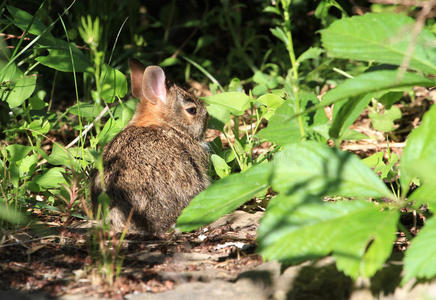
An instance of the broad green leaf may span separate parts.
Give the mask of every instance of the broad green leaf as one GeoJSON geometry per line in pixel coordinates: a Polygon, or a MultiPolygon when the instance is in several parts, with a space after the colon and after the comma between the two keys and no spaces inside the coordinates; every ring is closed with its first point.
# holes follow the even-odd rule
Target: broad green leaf
{"type": "Polygon", "coordinates": [[[208,128],[221,130],[222,132],[224,126],[230,119],[231,118],[230,113],[226,108],[220,105],[214,104],[206,104],[206,107],[210,117],[208,124],[208,128]]]}
{"type": "Polygon", "coordinates": [[[231,173],[231,169],[230,166],[228,166],[225,160],[219,156],[215,154],[212,154],[210,158],[214,168],[217,175],[221,178],[227,177],[231,173]]]}
{"type": "Polygon", "coordinates": [[[28,153],[32,150],[32,147],[18,144],[7,145],[6,149],[9,153],[10,156],[9,160],[13,162],[16,162],[21,160],[26,157],[28,153]]]}
{"type": "Polygon", "coordinates": [[[273,89],[277,87],[278,83],[277,78],[274,76],[269,75],[265,74],[260,71],[256,71],[254,75],[253,76],[253,81],[259,84],[265,85],[268,89],[273,89]]]}
{"type": "Polygon", "coordinates": [[[104,127],[97,137],[98,139],[98,144],[102,146],[106,144],[114,138],[124,127],[123,121],[119,119],[117,120],[110,118],[106,123],[104,127]]]}
{"type": "Polygon", "coordinates": [[[389,132],[395,130],[394,121],[401,118],[401,110],[396,106],[391,106],[391,108],[386,110],[382,113],[373,112],[369,113],[369,116],[371,120],[373,127],[377,130],[383,132],[389,132]]]}
{"type": "Polygon", "coordinates": [[[257,99],[256,98],[256,102],[265,105],[261,108],[264,108],[264,113],[263,117],[267,120],[268,120],[273,116],[276,109],[282,105],[285,101],[284,99],[279,96],[278,95],[269,93],[269,94],[262,95],[262,96],[257,99]]]}
{"type": "Polygon", "coordinates": [[[47,171],[38,177],[35,181],[40,187],[45,189],[52,188],[56,188],[60,186],[62,184],[66,183],[65,179],[62,174],[66,171],[62,168],[58,167],[53,167],[55,168],[51,168],[47,171]]]}
{"type": "Polygon", "coordinates": [[[40,90],[33,96],[29,99],[29,103],[32,110],[40,110],[47,106],[48,105],[44,100],[45,95],[46,97],[46,93],[44,90],[40,90]]]}
{"type": "MultiPolygon", "coordinates": [[[[27,29],[28,25],[32,22],[32,24],[29,30],[29,33],[36,35],[41,35],[46,28],[46,26],[37,18],[32,19],[34,18],[33,17],[33,16],[25,11],[9,5],[7,5],[8,12],[9,12],[12,18],[11,19],[15,26],[19,27],[23,31],[27,29]]],[[[52,37],[51,33],[47,32],[45,33],[48,37],[52,37]]]]}
{"type": "MultiPolygon", "coordinates": [[[[412,131],[408,137],[406,144],[401,156],[400,173],[400,180],[403,191],[405,195],[409,189],[409,185],[414,177],[420,177],[420,170],[414,167],[418,166],[425,166],[424,169],[431,170],[436,170],[436,105],[432,105],[429,111],[427,111],[423,117],[421,125],[412,131]]],[[[431,182],[432,178],[420,178],[425,181],[431,182]]]]}
{"type": "Polygon", "coordinates": [[[333,113],[332,124],[329,130],[329,135],[333,138],[337,138],[342,137],[344,133],[350,125],[352,125],[361,113],[367,106],[371,100],[373,93],[360,97],[352,98],[345,102],[336,103],[334,107],[333,113]]]}
{"type": "Polygon", "coordinates": [[[359,96],[374,92],[400,87],[421,86],[434,86],[435,82],[431,80],[414,73],[406,73],[399,80],[398,75],[398,71],[386,70],[377,71],[365,73],[345,81],[340,85],[329,91],[323,96],[321,104],[323,106],[329,105],[338,101],[345,99],[359,96]]]}
{"type": "Polygon", "coordinates": [[[390,64],[401,65],[405,57],[409,56],[408,49],[409,45],[413,42],[414,46],[413,51],[410,56],[409,68],[420,71],[432,74],[436,74],[436,48],[431,46],[436,40],[435,35],[423,27],[416,41],[413,41],[413,32],[414,20],[411,18],[402,14],[394,13],[368,13],[361,16],[356,16],[349,18],[344,18],[335,22],[329,27],[321,31],[321,37],[323,45],[327,50],[329,55],[334,57],[367,61],[373,61],[390,64]]]}
{"type": "Polygon", "coordinates": [[[100,105],[87,103],[79,102],[78,103],[72,106],[68,109],[69,112],[75,115],[79,115],[83,118],[87,120],[93,120],[100,114],[103,109],[100,105]]]}
{"type": "Polygon", "coordinates": [[[296,62],[300,64],[302,62],[306,60],[311,59],[319,58],[324,51],[323,49],[316,47],[310,47],[309,49],[304,52],[298,57],[296,62]]]}
{"type": "Polygon", "coordinates": [[[405,275],[402,281],[403,285],[413,278],[430,279],[436,275],[436,218],[433,217],[426,221],[425,225],[416,237],[412,240],[410,245],[406,252],[404,260],[404,265],[405,275]]]}
{"type": "Polygon", "coordinates": [[[207,104],[211,104],[218,105],[224,108],[231,113],[235,115],[242,115],[249,106],[250,99],[245,93],[239,92],[225,92],[223,93],[216,94],[208,97],[202,98],[207,104]]]}
{"type": "Polygon", "coordinates": [[[24,101],[30,97],[35,89],[36,83],[36,78],[35,74],[30,76],[25,76],[11,82],[11,90],[6,90],[0,89],[0,92],[2,92],[2,100],[6,101],[9,104],[10,108],[14,108],[20,106],[24,101]]]}
{"type": "Polygon", "coordinates": [[[301,190],[289,196],[281,195],[271,200],[258,231],[259,252],[268,260],[277,260],[294,263],[309,259],[325,256],[332,252],[337,262],[338,268],[348,275],[355,279],[360,275],[366,277],[372,276],[377,270],[382,268],[384,262],[389,256],[392,250],[392,245],[395,238],[396,224],[398,217],[398,213],[383,212],[375,205],[367,201],[358,200],[348,201],[341,201],[334,203],[322,201],[319,197],[308,194],[301,190]]]}
{"type": "Polygon", "coordinates": [[[47,160],[50,164],[60,166],[72,166],[74,163],[74,158],[65,147],[59,145],[59,144],[55,143],[54,145],[53,143],[52,151],[47,160]]]}
{"type": "Polygon", "coordinates": [[[401,99],[404,93],[404,91],[390,91],[379,98],[381,99],[377,100],[384,105],[386,109],[390,109],[392,105],[401,99]]]}
{"type": "Polygon", "coordinates": [[[49,132],[51,127],[50,122],[41,118],[42,119],[37,119],[32,121],[30,124],[22,126],[23,129],[29,129],[33,136],[43,135],[49,132]]]}
{"type": "MultiPolygon", "coordinates": [[[[52,48],[48,50],[49,54],[46,56],[40,56],[36,58],[37,61],[46,66],[53,69],[63,72],[73,72],[73,67],[69,48],[68,43],[61,40],[58,40],[55,42],[59,44],[57,48],[52,48]]],[[[70,46],[75,68],[74,69],[77,72],[84,72],[88,70],[91,66],[88,59],[75,45],[71,44],[70,46]]]]}
{"type": "Polygon", "coordinates": [[[183,211],[181,215],[178,219],[176,227],[183,231],[191,231],[210,223],[222,216],[233,211],[244,203],[269,186],[269,182],[271,174],[271,165],[267,163],[255,166],[242,173],[233,174],[217,181],[204,191],[197,195],[183,211]]]}
{"type": "Polygon", "coordinates": [[[273,189],[280,192],[287,192],[295,188],[308,190],[314,193],[325,195],[336,195],[348,197],[354,197],[367,198],[372,197],[376,198],[385,197],[393,199],[393,196],[382,181],[354,154],[347,152],[343,152],[319,143],[311,142],[302,142],[285,146],[282,151],[275,156],[273,161],[274,167],[274,172],[272,182],[273,189]]]}
{"type": "Polygon", "coordinates": [[[267,140],[279,145],[283,145],[300,141],[301,139],[298,122],[296,118],[292,119],[295,114],[294,106],[290,101],[286,101],[278,108],[277,108],[274,114],[270,119],[267,127],[261,130],[257,135],[259,138],[267,140]]]}
{"type": "Polygon", "coordinates": [[[23,177],[27,175],[31,168],[35,166],[38,160],[38,158],[36,154],[31,155],[27,156],[21,160],[18,166],[19,168],[20,176],[23,177]]]}
{"type": "Polygon", "coordinates": [[[102,89],[101,96],[106,102],[111,103],[115,100],[115,96],[121,98],[125,96],[127,92],[127,81],[125,75],[119,71],[107,65],[104,65],[101,72],[102,80],[102,85],[101,83],[102,89]]]}

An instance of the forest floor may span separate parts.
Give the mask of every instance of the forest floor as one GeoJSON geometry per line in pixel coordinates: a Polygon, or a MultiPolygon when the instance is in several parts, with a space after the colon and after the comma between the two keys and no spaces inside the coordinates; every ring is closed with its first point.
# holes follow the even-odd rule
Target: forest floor
{"type": "MultiPolygon", "coordinates": [[[[96,274],[88,247],[90,222],[75,218],[67,225],[59,214],[40,213],[39,219],[43,226],[40,231],[33,228],[23,228],[18,231],[3,231],[3,238],[0,242],[0,299],[98,299],[103,298],[126,299],[331,299],[436,299],[436,284],[428,283],[410,284],[399,288],[402,268],[401,259],[408,242],[399,236],[392,255],[385,268],[368,281],[362,280],[354,282],[337,269],[331,257],[294,266],[285,266],[275,262],[264,262],[256,252],[256,230],[263,214],[261,206],[238,210],[193,233],[169,233],[161,239],[149,239],[139,236],[127,236],[120,254],[125,257],[120,275],[111,286],[102,282],[96,274]]],[[[352,128],[369,136],[370,140],[344,142],[341,147],[362,157],[387,149],[401,155],[407,133],[418,125],[423,114],[436,98],[431,101],[424,100],[428,95],[419,95],[429,90],[416,91],[417,99],[410,105],[398,104],[403,116],[392,133],[382,134],[372,129],[367,111],[356,121],[352,128]]],[[[407,213],[401,222],[409,229],[415,221],[407,220],[407,213]]],[[[418,224],[422,221],[418,215],[418,224]]],[[[326,110],[327,115],[332,112],[326,110]]]]}
{"type": "Polygon", "coordinates": [[[0,250],[0,299],[52,299],[77,300],[110,298],[115,299],[242,299],[425,299],[436,299],[436,285],[429,283],[399,288],[401,267],[398,263],[402,254],[401,251],[395,251],[387,266],[370,281],[359,281],[355,283],[336,268],[333,259],[328,257],[320,260],[287,267],[276,262],[263,262],[261,257],[255,253],[255,241],[256,231],[262,212],[250,213],[238,210],[233,213],[194,233],[182,234],[170,234],[162,239],[149,240],[136,236],[128,236],[125,241],[126,246],[122,252],[125,257],[121,274],[112,286],[98,282],[98,277],[94,276],[90,267],[91,261],[87,247],[87,222],[78,220],[67,228],[61,227],[54,217],[48,224],[52,231],[51,235],[39,236],[28,229],[10,234],[8,240],[4,240],[0,250]]]}

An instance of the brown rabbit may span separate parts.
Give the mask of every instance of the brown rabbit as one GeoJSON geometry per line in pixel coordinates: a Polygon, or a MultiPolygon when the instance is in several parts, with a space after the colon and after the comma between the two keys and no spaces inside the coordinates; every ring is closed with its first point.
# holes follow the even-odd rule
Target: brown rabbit
{"type": "MultiPolygon", "coordinates": [[[[106,192],[111,199],[110,216],[114,230],[119,232],[123,230],[132,207],[133,211],[129,232],[138,232],[151,235],[158,235],[168,230],[192,198],[208,186],[207,170],[208,166],[208,152],[204,137],[208,116],[205,106],[199,99],[173,84],[166,85],[164,72],[159,66],[144,67],[139,61],[131,59],[129,63],[133,96],[140,99],[135,113],[128,126],[115,137],[105,148],[103,154],[104,180],[106,192]]],[[[97,198],[101,191],[100,176],[94,177],[91,198],[95,210],[98,203],[97,198]]]]}

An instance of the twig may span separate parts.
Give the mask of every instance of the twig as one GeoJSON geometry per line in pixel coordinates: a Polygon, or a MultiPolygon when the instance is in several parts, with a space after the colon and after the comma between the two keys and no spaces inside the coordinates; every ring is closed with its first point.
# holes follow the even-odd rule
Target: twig
{"type": "Polygon", "coordinates": [[[404,148],[406,143],[402,142],[404,143],[391,143],[367,144],[355,144],[345,145],[341,146],[342,150],[348,150],[353,151],[364,150],[362,151],[369,150],[376,150],[382,148],[404,148]]]}
{"type": "Polygon", "coordinates": [[[82,134],[78,136],[65,147],[67,149],[71,147],[79,141],[81,137],[85,136],[94,126],[94,124],[100,120],[109,109],[109,108],[107,105],[101,112],[94,120],[92,123],[87,126],[86,126],[85,130],[83,130],[82,134]]]}

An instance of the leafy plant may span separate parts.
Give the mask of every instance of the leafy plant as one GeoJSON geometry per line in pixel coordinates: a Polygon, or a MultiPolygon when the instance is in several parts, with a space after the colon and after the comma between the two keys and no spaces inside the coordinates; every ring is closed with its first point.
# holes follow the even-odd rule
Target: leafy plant
{"type": "MultiPolygon", "coordinates": [[[[397,173],[392,173],[398,157],[390,154],[388,164],[383,163],[383,152],[362,162],[356,155],[325,146],[326,139],[333,139],[338,146],[349,134],[349,127],[369,104],[377,100],[385,103],[387,108],[382,116],[376,111],[370,114],[374,127],[385,132],[393,130],[392,121],[402,116],[393,104],[401,98],[391,94],[415,86],[435,86],[435,81],[426,75],[435,74],[436,50],[427,46],[436,40],[435,35],[425,28],[415,37],[410,29],[415,21],[408,16],[388,13],[368,14],[337,20],[320,33],[325,52],[332,57],[365,61],[369,64],[353,77],[341,70],[349,78],[324,94],[320,103],[312,93],[304,91],[305,83],[301,82],[293,52],[288,13],[290,2],[282,1],[281,6],[269,9],[283,16],[284,25],[273,29],[272,33],[283,41],[289,53],[292,64],[289,80],[277,94],[285,96],[286,100],[269,117],[268,127],[253,135],[259,139],[270,141],[279,147],[272,160],[266,159],[241,172],[218,180],[192,200],[178,220],[177,227],[186,232],[207,224],[242,205],[261,191],[271,187],[278,195],[270,201],[258,231],[259,252],[267,259],[294,263],[332,254],[336,260],[337,267],[352,278],[373,276],[391,255],[402,208],[417,209],[424,204],[433,209],[435,182],[432,167],[435,163],[433,152],[435,137],[430,128],[436,126],[435,105],[425,114],[421,125],[410,134],[400,164],[401,191],[390,192],[382,179],[398,180],[397,173]],[[408,198],[409,185],[418,178],[422,185],[408,198]],[[331,124],[324,114],[323,108],[335,104],[331,124]],[[408,61],[407,70],[387,68],[384,64],[403,65],[404,61],[408,61]],[[365,163],[380,173],[381,180],[365,163]],[[325,201],[326,196],[333,197],[334,201],[325,201]]],[[[414,277],[431,278],[436,275],[434,264],[430,258],[432,251],[424,252],[424,240],[430,243],[434,222],[431,218],[406,251],[404,283],[414,277]]],[[[232,112],[226,105],[216,102],[221,115],[227,115],[232,112]]],[[[233,107],[244,104],[241,97],[232,99],[233,107]]],[[[300,56],[302,60],[314,51],[310,49],[300,56]]]]}

